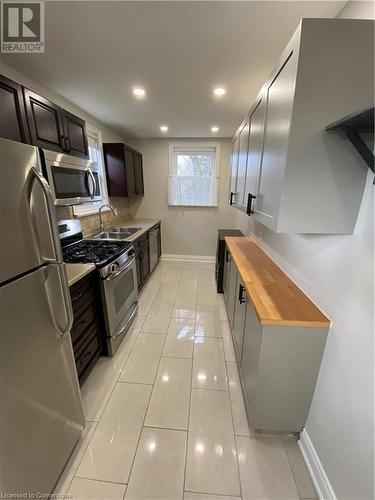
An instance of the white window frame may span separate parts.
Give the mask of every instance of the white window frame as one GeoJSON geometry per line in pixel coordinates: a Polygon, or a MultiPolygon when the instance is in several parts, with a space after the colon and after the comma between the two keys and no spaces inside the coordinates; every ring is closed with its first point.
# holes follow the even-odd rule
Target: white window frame
{"type": "MultiPolygon", "coordinates": [[[[101,131],[95,127],[89,124],[87,124],[86,128],[87,136],[95,139],[98,143],[99,157],[98,168],[102,198],[102,201],[91,202],[85,203],[81,205],[77,205],[73,206],[73,212],[76,217],[88,216],[89,215],[97,214],[101,205],[105,204],[109,202],[107,186],[104,163],[102,136],[101,131]]],[[[110,209],[106,208],[102,211],[107,211],[110,209]]]]}
{"type": "Polygon", "coordinates": [[[193,208],[217,208],[219,205],[219,198],[220,190],[219,186],[220,172],[220,152],[221,146],[220,142],[215,142],[204,141],[200,142],[169,142],[169,174],[168,197],[168,206],[172,207],[193,208]],[[217,185],[216,189],[217,189],[216,197],[217,203],[209,205],[194,205],[190,204],[186,205],[174,204],[170,203],[171,178],[176,176],[177,170],[176,168],[177,164],[176,159],[178,152],[190,152],[194,153],[205,152],[210,148],[215,150],[214,163],[212,176],[216,181],[217,185]],[[181,151],[177,151],[180,147],[181,151]]]}

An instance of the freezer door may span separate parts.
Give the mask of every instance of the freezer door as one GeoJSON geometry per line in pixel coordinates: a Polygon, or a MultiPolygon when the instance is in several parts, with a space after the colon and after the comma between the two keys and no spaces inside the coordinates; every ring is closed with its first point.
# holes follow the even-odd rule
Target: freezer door
{"type": "Polygon", "coordinates": [[[0,239],[1,243],[0,256],[0,283],[4,282],[38,267],[47,262],[61,262],[62,260],[51,190],[42,175],[38,149],[32,146],[0,138],[0,170],[1,174],[0,189],[0,239]]]}
{"type": "Polygon", "coordinates": [[[48,265],[1,287],[0,292],[0,393],[1,414],[0,435],[0,493],[50,493],[81,434],[84,423],[82,404],[69,332],[69,316],[65,309],[61,284],[63,267],[56,265],[48,265]]]}

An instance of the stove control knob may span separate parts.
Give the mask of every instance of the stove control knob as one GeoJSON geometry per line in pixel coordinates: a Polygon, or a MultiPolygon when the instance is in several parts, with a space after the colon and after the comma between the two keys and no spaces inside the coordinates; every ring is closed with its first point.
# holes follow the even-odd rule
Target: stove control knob
{"type": "Polygon", "coordinates": [[[119,266],[117,263],[115,263],[111,265],[111,272],[116,272],[118,270],[119,266]]]}

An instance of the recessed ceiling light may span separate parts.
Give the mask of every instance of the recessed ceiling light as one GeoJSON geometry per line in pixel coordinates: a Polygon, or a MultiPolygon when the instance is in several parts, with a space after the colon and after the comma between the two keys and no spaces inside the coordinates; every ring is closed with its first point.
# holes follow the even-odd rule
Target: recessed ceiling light
{"type": "Polygon", "coordinates": [[[168,131],[168,126],[166,125],[161,125],[160,128],[160,130],[164,133],[168,131]]]}
{"type": "Polygon", "coordinates": [[[146,93],[144,88],[140,87],[134,87],[133,90],[133,95],[139,98],[145,97],[146,93]]]}
{"type": "Polygon", "coordinates": [[[211,132],[215,133],[219,131],[219,127],[217,126],[212,126],[211,128],[211,132]]]}
{"type": "Polygon", "coordinates": [[[214,92],[213,90],[215,96],[220,96],[218,97],[225,95],[226,91],[226,89],[222,87],[218,87],[214,88],[214,92]]]}

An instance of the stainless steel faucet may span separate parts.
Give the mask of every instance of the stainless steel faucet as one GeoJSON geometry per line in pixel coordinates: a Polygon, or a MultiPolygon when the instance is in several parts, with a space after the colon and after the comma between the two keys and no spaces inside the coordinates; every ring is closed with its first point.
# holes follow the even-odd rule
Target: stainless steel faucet
{"type": "Polygon", "coordinates": [[[116,216],[118,215],[118,212],[116,208],[109,204],[104,204],[99,208],[98,215],[99,213],[100,229],[101,232],[104,231],[104,226],[102,218],[102,209],[106,207],[110,208],[110,211],[111,209],[113,215],[116,216]]]}

